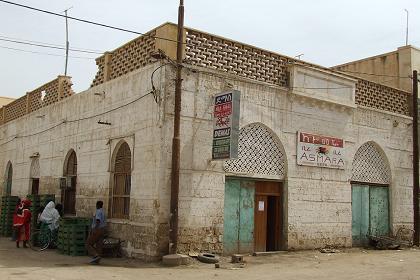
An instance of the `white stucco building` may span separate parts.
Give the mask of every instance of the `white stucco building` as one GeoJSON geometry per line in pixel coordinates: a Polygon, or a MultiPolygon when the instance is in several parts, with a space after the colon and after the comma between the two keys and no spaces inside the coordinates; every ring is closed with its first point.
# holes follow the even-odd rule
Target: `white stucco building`
{"type": "MultiPolygon", "coordinates": [[[[183,70],[181,126],[181,165],[179,211],[179,252],[210,251],[222,253],[304,249],[332,246],[355,246],[364,243],[368,233],[394,234],[401,228],[412,228],[412,120],[408,113],[407,92],[357,78],[210,34],[186,28],[185,60],[183,70]],[[231,161],[212,161],[214,95],[232,89],[240,91],[240,115],[239,158],[231,161]],[[339,166],[328,167],[334,156],[342,160],[339,166]],[[299,132],[313,139],[299,144],[299,132]],[[306,145],[307,156],[302,155],[302,145],[306,145]]],[[[4,187],[1,192],[24,196],[31,192],[34,179],[39,179],[39,193],[55,193],[58,200],[62,199],[69,215],[90,216],[98,199],[103,200],[108,211],[110,233],[127,241],[126,253],[135,257],[158,258],[167,252],[168,245],[171,151],[173,120],[173,101],[175,69],[167,60],[154,60],[150,55],[160,49],[174,59],[176,44],[153,37],[176,39],[176,25],[165,24],[97,59],[98,72],[90,89],[76,94],[72,94],[70,78],[61,77],[15,101],[1,109],[2,115],[0,130],[0,167],[4,187]],[[47,92],[44,101],[40,101],[41,91],[47,92]]]]}

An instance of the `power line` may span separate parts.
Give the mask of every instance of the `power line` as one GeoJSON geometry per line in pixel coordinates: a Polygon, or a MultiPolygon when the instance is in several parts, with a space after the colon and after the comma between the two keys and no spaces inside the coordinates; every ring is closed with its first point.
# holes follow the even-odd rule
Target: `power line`
{"type": "MultiPolygon", "coordinates": [[[[8,39],[13,40],[21,41],[25,42],[36,43],[41,44],[48,45],[52,46],[65,47],[65,45],[63,45],[51,43],[44,42],[31,40],[23,39],[14,37],[10,37],[2,35],[0,35],[0,38],[8,39]]],[[[106,51],[103,51],[95,49],[83,48],[76,47],[73,49],[80,50],[95,51],[99,53],[103,53],[106,51]]]]}
{"type": "MultiPolygon", "coordinates": [[[[60,57],[64,57],[66,56],[62,55],[50,53],[39,52],[14,48],[3,46],[0,45],[0,48],[12,50],[29,53],[36,54],[52,56],[60,57]]],[[[70,56],[68,56],[72,58],[83,59],[93,60],[96,58],[88,57],[70,56]]]]}
{"type": "Polygon", "coordinates": [[[24,138],[33,136],[46,132],[55,128],[63,124],[69,123],[76,122],[97,117],[114,111],[127,106],[136,102],[151,94],[153,92],[149,92],[127,103],[117,107],[98,114],[82,118],[71,120],[64,120],[50,127],[40,131],[30,134],[20,136],[16,135],[11,139],[6,142],[0,144],[0,146],[4,145],[14,140],[15,139],[24,138]]]}
{"type": "MultiPolygon", "coordinates": [[[[166,38],[155,36],[123,28],[117,27],[88,20],[78,18],[69,16],[66,18],[81,22],[99,26],[107,28],[135,34],[145,36],[151,37],[152,38],[164,40],[173,42],[177,42],[177,40],[174,40],[166,38]]],[[[29,6],[12,2],[3,0],[0,0],[0,2],[32,10],[57,16],[65,18],[66,16],[61,14],[29,6]]]]}
{"type": "Polygon", "coordinates": [[[359,74],[375,76],[383,77],[387,77],[400,78],[412,79],[411,77],[407,76],[390,75],[382,74],[369,73],[353,71],[345,70],[335,69],[331,69],[334,71],[349,73],[359,74]]]}
{"type": "MultiPolygon", "coordinates": [[[[29,45],[34,46],[46,48],[57,49],[64,50],[67,49],[63,47],[51,46],[42,44],[32,43],[22,41],[6,39],[0,38],[0,41],[12,42],[13,43],[29,45]]],[[[98,52],[81,50],[75,49],[68,49],[75,52],[78,52],[94,54],[104,54],[98,52]]]]}

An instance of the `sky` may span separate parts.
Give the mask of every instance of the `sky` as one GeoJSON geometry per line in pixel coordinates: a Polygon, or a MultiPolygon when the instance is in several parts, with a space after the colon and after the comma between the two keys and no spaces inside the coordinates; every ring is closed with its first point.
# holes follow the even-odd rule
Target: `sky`
{"type": "MultiPolygon", "coordinates": [[[[303,54],[300,59],[325,66],[331,66],[395,50],[399,47],[405,45],[406,21],[406,8],[409,12],[409,43],[420,48],[420,0],[267,0],[252,1],[246,0],[184,0],[185,8],[185,25],[189,27],[228,38],[292,57],[303,54]]],[[[52,44],[65,47],[65,19],[0,2],[0,95],[17,98],[34,89],[64,74],[65,51],[60,49],[50,49],[4,41],[8,40],[31,41],[52,44]]],[[[68,15],[144,33],[165,22],[177,22],[178,0],[62,0],[58,1],[36,0],[10,0],[13,2],[59,13],[70,7],[68,15]]],[[[136,35],[69,20],[69,35],[70,47],[101,52],[112,50],[137,37],[136,35]]],[[[89,88],[97,69],[94,58],[101,55],[71,51],[68,65],[68,75],[72,77],[74,92],[80,92],[89,88]]]]}

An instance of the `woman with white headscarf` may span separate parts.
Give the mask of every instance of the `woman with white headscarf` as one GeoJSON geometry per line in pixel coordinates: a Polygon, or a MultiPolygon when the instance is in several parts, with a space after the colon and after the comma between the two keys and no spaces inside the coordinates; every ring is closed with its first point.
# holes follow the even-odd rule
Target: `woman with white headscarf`
{"type": "Polygon", "coordinates": [[[44,223],[48,224],[49,227],[51,231],[58,229],[59,225],[60,214],[59,213],[55,208],[55,203],[51,200],[46,206],[41,215],[40,216],[39,220],[44,223]]]}

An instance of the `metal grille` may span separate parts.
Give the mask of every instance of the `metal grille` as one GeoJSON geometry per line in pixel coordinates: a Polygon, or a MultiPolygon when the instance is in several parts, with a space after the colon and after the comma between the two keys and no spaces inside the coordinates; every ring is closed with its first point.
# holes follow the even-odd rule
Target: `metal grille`
{"type": "Polygon", "coordinates": [[[387,164],[387,160],[375,144],[371,142],[367,142],[360,147],[357,151],[354,158],[352,168],[352,175],[351,180],[353,181],[369,183],[382,184],[391,184],[391,173],[389,165],[387,164]]]}
{"type": "Polygon", "coordinates": [[[30,178],[40,178],[40,171],[39,158],[36,158],[32,159],[32,160],[30,172],[30,178]]]}
{"type": "Polygon", "coordinates": [[[268,175],[279,176],[282,180],[285,176],[285,155],[281,146],[276,139],[275,135],[261,124],[251,124],[242,128],[239,135],[239,152],[238,159],[226,161],[224,165],[225,172],[253,175],[268,175]]]}

